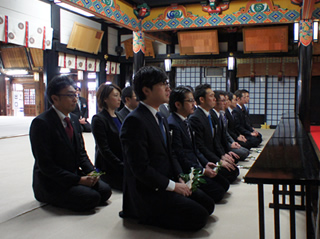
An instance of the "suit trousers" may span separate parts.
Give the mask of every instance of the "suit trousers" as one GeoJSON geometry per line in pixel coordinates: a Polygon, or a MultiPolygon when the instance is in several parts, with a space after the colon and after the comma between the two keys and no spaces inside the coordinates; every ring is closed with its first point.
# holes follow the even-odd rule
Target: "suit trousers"
{"type": "Polygon", "coordinates": [[[232,148],[231,151],[237,154],[240,158],[236,160],[239,161],[244,161],[246,159],[250,152],[247,148],[241,147],[236,149],[232,148]]]}
{"type": "Polygon", "coordinates": [[[65,190],[57,191],[55,192],[44,200],[37,200],[51,204],[55,206],[69,209],[73,211],[85,211],[90,210],[101,204],[105,203],[109,199],[111,195],[111,189],[109,185],[100,180],[99,180],[94,187],[90,187],[82,185],[77,185],[65,190]]]}
{"type": "Polygon", "coordinates": [[[216,203],[222,200],[224,196],[225,192],[227,192],[229,188],[230,185],[227,179],[222,176],[218,174],[216,177],[212,178],[207,177],[203,177],[206,181],[206,183],[200,185],[200,189],[203,191],[212,198],[213,198],[216,203]]]}
{"type": "Polygon", "coordinates": [[[225,178],[230,182],[228,183],[233,183],[237,178],[237,177],[240,173],[238,167],[235,168],[235,170],[229,171],[225,168],[223,167],[222,166],[218,173],[219,174],[225,178]]]}
{"type": "Polygon", "coordinates": [[[180,194],[174,192],[168,191],[163,192],[158,194],[158,198],[154,198],[152,212],[149,213],[149,217],[144,219],[141,223],[146,224],[158,226],[168,229],[191,231],[195,231],[200,229],[205,226],[209,215],[213,212],[215,204],[213,200],[205,193],[202,190],[198,189],[189,197],[186,197],[180,194]]]}

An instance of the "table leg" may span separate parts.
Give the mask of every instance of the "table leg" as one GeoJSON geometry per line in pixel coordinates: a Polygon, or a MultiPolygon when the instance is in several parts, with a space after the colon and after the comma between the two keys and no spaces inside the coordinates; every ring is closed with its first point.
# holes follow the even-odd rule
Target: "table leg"
{"type": "Polygon", "coordinates": [[[279,184],[274,184],[273,187],[273,194],[274,212],[274,224],[275,232],[274,230],[275,235],[275,239],[280,239],[280,222],[279,205],[279,184]]]}
{"type": "Polygon", "coordinates": [[[311,189],[309,185],[306,185],[305,191],[306,195],[306,224],[307,238],[314,239],[315,237],[315,233],[316,233],[313,226],[312,217],[312,210],[311,193],[311,189]]]}
{"type": "Polygon", "coordinates": [[[264,199],[263,184],[258,184],[258,199],[259,217],[259,231],[260,239],[264,239],[265,237],[265,233],[264,210],[264,199]]]}
{"type": "Polygon", "coordinates": [[[296,233],[295,224],[296,226],[295,217],[295,185],[290,184],[289,186],[290,200],[290,231],[291,239],[295,239],[296,237],[296,233]]]}

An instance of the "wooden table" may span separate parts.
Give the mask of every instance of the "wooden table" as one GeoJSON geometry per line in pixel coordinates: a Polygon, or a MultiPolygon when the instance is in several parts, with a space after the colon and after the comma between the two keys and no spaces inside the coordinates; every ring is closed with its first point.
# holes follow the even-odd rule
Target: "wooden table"
{"type": "Polygon", "coordinates": [[[301,188],[305,188],[305,195],[306,199],[305,204],[307,227],[307,238],[315,238],[315,232],[312,217],[312,192],[314,185],[319,185],[319,160],[313,148],[309,138],[304,129],[299,119],[294,115],[288,114],[282,118],[273,135],[251,168],[246,175],[244,179],[246,183],[258,184],[259,225],[259,231],[261,239],[265,238],[264,207],[264,201],[263,188],[264,184],[273,184],[273,200],[274,216],[275,238],[280,238],[280,215],[279,210],[285,208],[279,202],[279,196],[281,193],[279,190],[279,185],[289,185],[288,193],[290,198],[287,207],[290,211],[290,231],[291,239],[296,238],[295,221],[295,210],[299,209],[295,203],[296,185],[301,185],[301,188]]]}

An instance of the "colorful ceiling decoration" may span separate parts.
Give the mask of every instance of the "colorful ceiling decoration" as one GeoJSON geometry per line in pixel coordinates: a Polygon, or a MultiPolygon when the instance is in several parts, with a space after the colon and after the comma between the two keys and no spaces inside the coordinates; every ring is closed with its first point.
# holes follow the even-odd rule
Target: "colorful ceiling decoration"
{"type": "Polygon", "coordinates": [[[198,17],[197,15],[193,15],[192,12],[187,12],[186,8],[184,6],[175,4],[172,4],[172,5],[166,8],[163,14],[160,14],[156,20],[161,20],[166,19],[164,20],[177,19],[182,19],[190,17],[198,17]]]}
{"type": "Polygon", "coordinates": [[[115,7],[115,3],[116,5],[115,1],[117,0],[100,0],[100,2],[110,7],[115,7]]]}
{"type": "Polygon", "coordinates": [[[300,23],[300,35],[299,39],[301,44],[305,46],[307,46],[311,44],[312,42],[312,36],[313,38],[312,31],[313,30],[312,23],[314,21],[310,20],[301,20],[300,23]]]}
{"type": "Polygon", "coordinates": [[[139,19],[143,19],[148,16],[150,15],[150,7],[145,3],[139,5],[135,7],[134,8],[134,12],[135,16],[139,19]]]}
{"type": "Polygon", "coordinates": [[[221,1],[219,0],[209,0],[205,1],[201,1],[202,9],[204,12],[208,12],[210,14],[220,14],[221,12],[226,10],[229,9],[229,4],[231,0],[223,0],[221,4],[221,1]]]}
{"type": "MultiPolygon", "coordinates": [[[[303,2],[303,0],[291,0],[291,3],[299,6],[302,6],[303,2]]],[[[315,3],[319,3],[320,1],[320,0],[315,0],[315,3]]]]}
{"type": "Polygon", "coordinates": [[[189,17],[168,19],[170,18],[158,18],[143,22],[142,27],[143,29],[148,31],[161,30],[170,30],[174,29],[206,27],[219,26],[233,26],[238,25],[259,24],[268,23],[266,24],[277,23],[290,23],[299,20],[300,16],[299,11],[295,10],[291,10],[279,8],[277,11],[270,11],[254,12],[250,11],[246,12],[241,11],[241,9],[237,12],[230,14],[226,15],[222,14],[213,14],[209,16],[196,16],[189,12],[189,17]]]}
{"type": "Polygon", "coordinates": [[[240,9],[240,10],[242,13],[253,12],[260,12],[275,11],[279,11],[277,10],[281,7],[278,5],[274,5],[272,1],[270,0],[250,0],[246,5],[245,7],[240,9]]]}
{"type": "MultiPolygon", "coordinates": [[[[201,14],[201,8],[197,11],[191,8],[196,14],[187,10],[187,6],[174,4],[164,9],[160,15],[151,17],[147,17],[150,13],[151,9],[143,4],[138,5],[134,12],[132,8],[121,1],[111,0],[60,0],[66,3],[88,10],[100,17],[134,31],[141,29],[143,31],[175,30],[184,28],[191,29],[220,26],[228,27],[232,27],[240,25],[263,24],[286,23],[291,23],[300,19],[300,9],[292,9],[282,8],[278,5],[273,4],[273,0],[252,0],[245,2],[245,7],[239,9],[239,11],[233,12],[230,11],[231,6],[229,1],[226,0],[214,1],[215,4],[210,6],[211,0],[206,0],[207,6],[211,9],[221,9],[221,13],[214,13],[206,15],[206,13],[201,14]],[[227,14],[223,14],[223,6],[228,7],[227,14]],[[141,28],[139,27],[141,23],[141,28]]],[[[320,19],[320,8],[316,8],[312,13],[313,18],[320,19]]],[[[298,3],[298,0],[291,0],[291,3],[298,3]]],[[[320,0],[311,0],[316,2],[320,2],[320,0]]]]}
{"type": "Polygon", "coordinates": [[[80,8],[88,10],[91,12],[99,15],[99,17],[103,18],[109,21],[115,22],[116,24],[121,25],[129,29],[133,30],[137,30],[138,28],[138,24],[137,19],[133,16],[131,16],[132,12],[132,7],[131,9],[131,13],[129,13],[129,11],[125,11],[127,12],[121,10],[119,5],[120,3],[123,5],[120,1],[118,5],[116,1],[117,0],[61,0],[61,1],[80,8]]]}

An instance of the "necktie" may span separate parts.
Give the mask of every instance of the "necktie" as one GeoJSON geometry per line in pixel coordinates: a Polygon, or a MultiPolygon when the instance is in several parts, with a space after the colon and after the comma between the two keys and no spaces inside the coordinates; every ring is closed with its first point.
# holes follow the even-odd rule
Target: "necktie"
{"type": "Polygon", "coordinates": [[[228,124],[228,122],[225,114],[223,114],[223,119],[222,117],[224,125],[226,128],[228,124]]]}
{"type": "Polygon", "coordinates": [[[189,135],[190,139],[192,139],[190,128],[190,126],[188,120],[187,119],[185,120],[184,121],[187,131],[188,135],[189,135]]]}
{"type": "Polygon", "coordinates": [[[221,129],[223,125],[222,114],[220,114],[219,117],[219,123],[218,121],[219,125],[220,130],[221,129]]]}
{"type": "Polygon", "coordinates": [[[160,112],[157,112],[156,115],[158,119],[159,123],[159,127],[161,132],[162,133],[165,144],[167,144],[166,135],[164,130],[163,119],[162,114],[161,116],[160,112]]]}
{"type": "Polygon", "coordinates": [[[211,129],[212,137],[213,135],[214,130],[213,132],[213,126],[211,118],[211,116],[209,113],[208,118],[211,129]]]}
{"type": "Polygon", "coordinates": [[[73,128],[71,124],[70,118],[69,117],[65,117],[64,120],[67,124],[66,128],[65,129],[66,132],[68,137],[70,140],[71,141],[72,141],[73,135],[73,128]]]}

